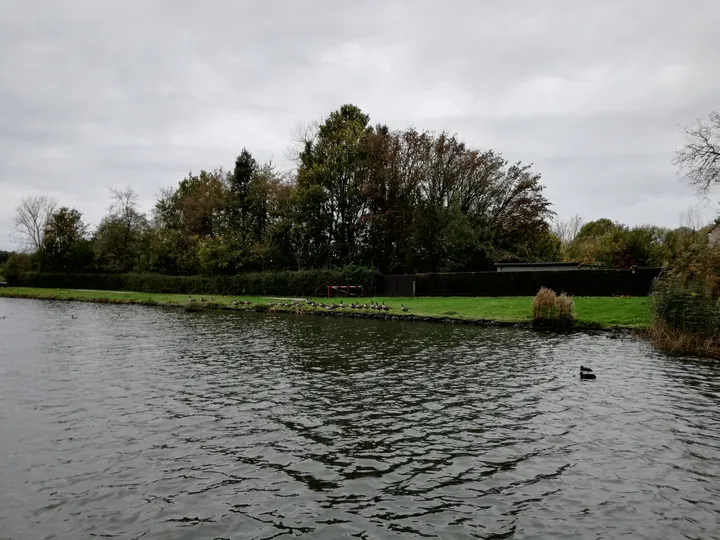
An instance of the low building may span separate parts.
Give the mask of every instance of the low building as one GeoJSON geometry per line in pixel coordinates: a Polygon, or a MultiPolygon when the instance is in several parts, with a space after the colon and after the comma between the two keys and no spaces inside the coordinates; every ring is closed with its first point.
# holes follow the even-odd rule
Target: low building
{"type": "Polygon", "coordinates": [[[580,270],[586,268],[596,268],[596,265],[581,265],[581,263],[575,262],[543,262],[539,263],[495,263],[496,272],[522,272],[545,271],[553,271],[580,270]]]}
{"type": "Polygon", "coordinates": [[[708,245],[713,246],[720,244],[720,223],[716,223],[707,233],[708,245]]]}

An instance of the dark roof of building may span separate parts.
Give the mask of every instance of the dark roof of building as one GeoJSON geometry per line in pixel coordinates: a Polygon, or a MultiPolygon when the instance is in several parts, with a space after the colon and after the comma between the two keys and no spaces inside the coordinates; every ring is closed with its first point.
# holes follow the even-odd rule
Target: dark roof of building
{"type": "Polygon", "coordinates": [[[535,263],[494,263],[495,266],[511,266],[515,267],[540,266],[580,266],[580,262],[539,262],[535,263]]]}

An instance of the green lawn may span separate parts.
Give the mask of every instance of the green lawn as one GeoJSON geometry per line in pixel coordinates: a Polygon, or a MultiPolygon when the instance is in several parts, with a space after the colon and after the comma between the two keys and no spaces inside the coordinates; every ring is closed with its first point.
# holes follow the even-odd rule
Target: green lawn
{"type": "MultiPolygon", "coordinates": [[[[392,308],[388,313],[399,316],[406,315],[473,320],[489,320],[511,322],[530,322],[532,297],[446,297],[400,298],[379,297],[358,299],[364,303],[372,301],[383,302],[392,308]],[[410,308],[406,314],[400,310],[401,303],[410,308]]],[[[576,315],[580,325],[607,327],[647,328],[650,323],[650,303],[648,297],[622,298],[600,297],[575,297],[576,315]]],[[[78,290],[0,287],[0,297],[18,297],[43,299],[74,300],[119,303],[144,303],[161,305],[188,306],[188,295],[78,290]]],[[[194,295],[198,307],[210,307],[247,309],[254,306],[233,306],[232,300],[251,300],[255,306],[267,306],[269,302],[285,302],[268,297],[213,297],[206,295],[203,303],[200,296],[194,295]]],[[[338,303],[340,299],[314,298],[315,302],[338,303]]],[[[297,308],[276,306],[272,309],[280,311],[290,311],[297,308]]],[[[323,309],[310,307],[302,303],[301,307],[309,311],[323,309]]],[[[344,299],[346,305],[354,299],[344,299]]],[[[377,313],[372,309],[361,312],[377,313]]],[[[348,308],[347,312],[359,312],[348,308]]]]}

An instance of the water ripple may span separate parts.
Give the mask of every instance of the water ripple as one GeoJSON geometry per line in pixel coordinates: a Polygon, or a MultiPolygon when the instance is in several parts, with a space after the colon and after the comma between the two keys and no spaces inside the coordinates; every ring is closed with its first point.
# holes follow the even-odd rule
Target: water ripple
{"type": "Polygon", "coordinates": [[[698,538],[716,537],[720,505],[720,367],[712,362],[664,357],[638,341],[592,336],[546,336],[525,331],[324,318],[222,313],[187,313],[154,308],[0,299],[0,336],[0,538],[14,538],[316,538],[698,538]],[[597,381],[579,381],[578,365],[591,365],[599,376],[597,381]]]}

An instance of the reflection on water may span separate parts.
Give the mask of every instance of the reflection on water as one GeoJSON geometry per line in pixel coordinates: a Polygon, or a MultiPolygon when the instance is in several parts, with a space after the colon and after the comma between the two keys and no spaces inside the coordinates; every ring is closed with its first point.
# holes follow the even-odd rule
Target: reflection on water
{"type": "Polygon", "coordinates": [[[720,372],[712,362],[664,358],[639,342],[592,336],[548,336],[515,329],[489,329],[385,321],[229,313],[189,313],[152,308],[0,299],[0,390],[0,538],[276,538],[280,537],[336,538],[710,538],[716,535],[720,500],[720,372]],[[579,381],[577,373],[580,363],[594,367],[597,381],[579,381]]]}

